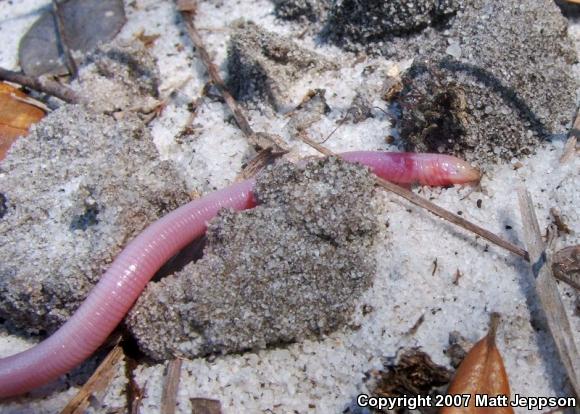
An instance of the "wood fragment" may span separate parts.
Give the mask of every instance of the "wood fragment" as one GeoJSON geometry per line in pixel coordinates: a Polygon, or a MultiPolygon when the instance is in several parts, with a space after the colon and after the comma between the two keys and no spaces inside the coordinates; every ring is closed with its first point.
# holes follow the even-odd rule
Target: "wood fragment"
{"type": "Polygon", "coordinates": [[[548,260],[536,215],[530,195],[527,190],[520,188],[518,192],[519,205],[522,218],[524,237],[530,256],[531,275],[533,276],[536,290],[542,308],[545,314],[549,329],[557,349],[560,358],[576,396],[580,396],[580,357],[574,339],[573,331],[560,296],[557,285],[548,260]]]}
{"type": "Polygon", "coordinates": [[[571,129],[569,133],[568,139],[565,145],[563,153],[558,161],[563,164],[571,160],[574,156],[576,152],[577,141],[580,136],[580,112],[577,113],[571,129]]]}
{"type": "Polygon", "coordinates": [[[559,160],[561,164],[567,163],[569,161],[575,156],[576,152],[577,140],[579,139],[575,136],[571,136],[567,141],[565,145],[563,153],[559,160]]]}
{"type": "Polygon", "coordinates": [[[49,113],[53,111],[48,106],[41,102],[35,99],[28,96],[23,97],[12,93],[12,94],[9,95],[15,100],[35,107],[45,112],[45,113],[49,113]]]}
{"type": "Polygon", "coordinates": [[[127,414],[139,414],[144,394],[144,390],[137,382],[135,378],[135,371],[140,364],[135,359],[128,355],[125,355],[125,374],[128,380],[125,394],[127,401],[127,414]]]}
{"type": "Polygon", "coordinates": [[[69,46],[70,43],[66,33],[64,17],[63,18],[62,10],[60,7],[59,0],[52,0],[53,12],[56,24],[56,29],[57,35],[60,45],[62,48],[67,68],[72,77],[75,78],[78,76],[78,67],[72,55],[72,52],[69,46]]]}
{"type": "Polygon", "coordinates": [[[433,262],[433,269],[431,275],[434,276],[437,270],[438,266],[438,260],[436,257],[433,262]]]}
{"type": "Polygon", "coordinates": [[[192,398],[190,400],[192,408],[191,414],[220,414],[222,413],[220,401],[216,400],[201,398],[192,398]]]}
{"type": "Polygon", "coordinates": [[[574,246],[569,246],[558,251],[552,257],[552,270],[555,277],[571,286],[580,292],[580,245],[576,245],[574,246]]]}
{"type": "Polygon", "coordinates": [[[268,149],[264,149],[259,152],[246,166],[236,178],[236,181],[241,181],[253,177],[261,170],[268,165],[274,162],[276,156],[268,149]]]}
{"type": "Polygon", "coordinates": [[[101,401],[104,397],[111,382],[115,375],[117,366],[124,356],[123,350],[120,343],[120,334],[116,339],[116,344],[96,370],[75,396],[64,408],[60,414],[80,414],[84,413],[94,399],[101,401]]]}
{"type": "Polygon", "coordinates": [[[160,410],[161,414],[173,414],[176,412],[177,398],[181,373],[182,359],[175,359],[168,362],[166,370],[161,399],[161,408],[160,410]]]}
{"type": "MultiPolygon", "coordinates": [[[[464,218],[449,211],[406,189],[378,177],[374,179],[379,186],[404,198],[410,202],[429,211],[435,215],[478,235],[495,244],[529,261],[528,252],[520,247],[469,221],[464,218]]],[[[319,144],[308,138],[305,133],[298,134],[298,138],[323,154],[328,156],[336,154],[319,144]]]]}
{"type": "Polygon", "coordinates": [[[561,214],[557,208],[553,207],[551,208],[550,209],[550,213],[556,226],[559,233],[562,233],[571,234],[571,230],[564,220],[563,219],[561,214]]]}
{"type": "Polygon", "coordinates": [[[406,336],[414,336],[420,327],[424,322],[425,318],[425,314],[422,314],[408,331],[406,332],[405,333],[406,336]]]}
{"type": "Polygon", "coordinates": [[[73,90],[55,81],[30,77],[24,74],[0,68],[0,80],[2,80],[20,85],[58,98],[66,102],[76,104],[74,103],[79,103],[84,99],[73,90]]]}
{"type": "Polygon", "coordinates": [[[464,275],[463,274],[460,270],[461,269],[457,268],[455,273],[454,274],[453,282],[452,283],[457,286],[459,283],[460,278],[464,275]]]}
{"type": "Polygon", "coordinates": [[[381,98],[385,101],[389,102],[395,99],[400,93],[403,89],[403,84],[401,78],[398,76],[388,76],[385,80],[381,89],[381,98]]]}
{"type": "Polygon", "coordinates": [[[160,34],[156,34],[148,35],[145,34],[145,29],[143,29],[135,35],[135,38],[141,42],[145,48],[150,48],[154,45],[156,41],[160,36],[160,34]]]}

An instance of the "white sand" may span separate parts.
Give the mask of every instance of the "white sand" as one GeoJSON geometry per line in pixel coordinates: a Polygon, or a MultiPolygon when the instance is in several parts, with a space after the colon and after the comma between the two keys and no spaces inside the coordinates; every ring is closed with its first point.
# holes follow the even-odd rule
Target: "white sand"
{"type": "MultiPolygon", "coordinates": [[[[393,356],[401,346],[419,346],[439,364],[450,364],[443,354],[450,331],[457,330],[473,342],[485,334],[490,311],[504,314],[498,340],[514,392],[524,396],[570,395],[564,383],[565,376],[548,334],[535,309],[537,301],[530,284],[527,264],[515,256],[412,206],[395,196],[379,192],[383,211],[376,221],[382,232],[377,245],[378,268],[375,283],[361,301],[375,310],[365,317],[358,315],[359,330],[344,329],[319,342],[307,341],[284,348],[217,358],[213,361],[202,359],[184,362],[178,399],[178,412],[191,413],[189,398],[203,397],[221,400],[224,413],[297,412],[337,413],[346,408],[359,392],[364,391],[363,376],[369,370],[382,367],[382,358],[393,356]],[[422,314],[426,319],[414,335],[404,335],[422,314]],[[457,269],[463,274],[457,286],[452,283],[457,269]],[[437,270],[433,273],[433,260],[437,259],[437,270]],[[542,330],[533,329],[530,319],[542,330]]],[[[187,123],[186,103],[199,96],[207,78],[199,60],[193,57],[189,40],[178,33],[184,28],[176,26],[172,2],[136,1],[127,7],[129,21],[120,35],[129,42],[137,32],[162,35],[153,46],[163,78],[161,88],[164,96],[190,78],[152,127],[161,157],[177,162],[192,189],[203,193],[228,184],[239,171],[248,146],[241,132],[223,119],[230,116],[222,103],[203,104],[195,120],[200,135],[188,142],[179,143],[173,138],[187,123]]],[[[579,243],[580,217],[579,158],[564,166],[557,163],[564,146],[560,138],[522,161],[523,167],[516,170],[510,165],[495,167],[483,178],[481,189],[471,192],[469,188],[423,189],[419,191],[437,203],[521,245],[522,234],[515,189],[524,184],[532,194],[542,229],[549,223],[549,209],[557,205],[575,234],[559,240],[561,246],[579,243]],[[482,200],[481,209],[475,205],[478,199],[482,200]]],[[[279,34],[292,34],[298,27],[274,20],[269,0],[228,0],[200,3],[197,22],[208,49],[222,69],[229,34],[228,23],[244,16],[279,34]]],[[[340,79],[333,73],[294,86],[293,99],[298,102],[310,87],[324,88],[333,113],[308,131],[313,138],[323,138],[333,130],[359,87],[378,87],[384,74],[378,73],[373,85],[361,85],[361,71],[369,62],[351,65],[355,58],[333,47],[319,47],[306,37],[301,44],[342,63],[340,79]]],[[[35,10],[50,3],[42,0],[24,0],[16,2],[0,2],[1,67],[16,68],[18,40],[37,15],[35,10]]],[[[358,124],[343,126],[326,145],[333,150],[364,149],[393,149],[383,140],[390,132],[390,120],[377,109],[374,117],[358,124]]],[[[139,366],[136,381],[146,390],[140,413],[158,413],[164,365],[139,366]]],[[[41,400],[32,398],[0,404],[0,412],[53,413],[74,395],[73,389],[41,400]]],[[[252,112],[250,116],[254,129],[275,132],[289,140],[295,157],[315,153],[290,138],[285,128],[286,119],[276,114],[252,112]]],[[[6,335],[0,338],[0,355],[7,355],[27,347],[26,342],[6,335]]],[[[560,285],[575,331],[580,332],[580,318],[574,316],[572,291],[560,285]]],[[[387,72],[409,64],[376,60],[387,72]]],[[[580,25],[574,24],[571,33],[580,39],[580,25]]],[[[384,102],[378,101],[373,104],[384,107],[384,102]]]]}

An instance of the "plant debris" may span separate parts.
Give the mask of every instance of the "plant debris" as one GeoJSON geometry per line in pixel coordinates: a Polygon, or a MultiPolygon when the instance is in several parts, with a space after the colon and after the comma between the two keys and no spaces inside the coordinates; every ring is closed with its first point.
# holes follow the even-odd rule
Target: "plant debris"
{"type": "MultiPolygon", "coordinates": [[[[99,44],[106,43],[113,39],[121,29],[126,21],[123,2],[119,0],[69,0],[59,3],[58,7],[63,25],[62,30],[71,51],[87,52],[93,50],[99,44]]],[[[68,73],[62,46],[59,36],[59,32],[53,9],[42,15],[33,25],[21,40],[19,50],[19,62],[25,74],[31,76],[39,76],[44,74],[63,75],[68,73]]]]}
{"type": "Polygon", "coordinates": [[[450,360],[450,364],[455,368],[459,366],[467,354],[469,350],[473,347],[473,343],[469,341],[458,331],[453,331],[449,333],[449,340],[448,338],[449,345],[444,352],[450,360]]]}
{"type": "Polygon", "coordinates": [[[176,412],[177,398],[179,388],[182,360],[180,359],[176,359],[169,361],[166,368],[165,379],[161,400],[161,414],[173,414],[176,412]]]}
{"type": "Polygon", "coordinates": [[[222,414],[221,404],[219,400],[215,400],[203,398],[190,398],[191,408],[191,414],[222,414]]]}
{"type": "Polygon", "coordinates": [[[38,122],[45,116],[45,112],[36,106],[27,102],[27,95],[22,92],[18,89],[5,83],[0,82],[0,161],[3,160],[12,143],[19,137],[27,135],[29,127],[38,122]]]}
{"type": "Polygon", "coordinates": [[[80,414],[85,413],[88,407],[95,404],[95,401],[102,401],[112,380],[113,380],[120,364],[124,357],[123,348],[117,343],[109,353],[90,378],[83,386],[76,395],[66,406],[61,412],[61,414],[80,414]]]}
{"type": "Polygon", "coordinates": [[[439,394],[438,388],[444,386],[449,383],[453,374],[450,370],[434,363],[429,355],[415,348],[400,350],[396,357],[384,365],[384,369],[380,371],[371,372],[369,388],[372,395],[378,397],[382,397],[423,396],[439,394]]]}
{"type": "Polygon", "coordinates": [[[530,272],[540,304],[546,318],[549,330],[557,349],[559,357],[566,371],[569,380],[576,395],[580,395],[580,355],[574,339],[574,332],[565,308],[555,279],[551,269],[546,260],[545,245],[541,235],[537,218],[531,197],[527,190],[521,187],[518,191],[518,198],[523,227],[524,239],[528,248],[531,268],[530,272]]]}
{"type": "Polygon", "coordinates": [[[489,412],[490,408],[476,406],[475,394],[489,396],[489,407],[494,407],[493,412],[499,414],[510,414],[514,412],[512,407],[508,405],[511,393],[508,378],[501,355],[496,345],[495,339],[500,316],[494,313],[491,317],[490,327],[487,335],[473,346],[467,354],[457,370],[452,382],[447,391],[447,395],[462,395],[471,394],[468,407],[456,407],[446,406],[440,412],[444,414],[460,413],[465,414],[473,414],[489,412]]]}
{"type": "Polygon", "coordinates": [[[580,245],[575,245],[564,248],[556,252],[553,256],[552,261],[552,269],[555,277],[569,284],[579,291],[580,291],[580,245]]]}

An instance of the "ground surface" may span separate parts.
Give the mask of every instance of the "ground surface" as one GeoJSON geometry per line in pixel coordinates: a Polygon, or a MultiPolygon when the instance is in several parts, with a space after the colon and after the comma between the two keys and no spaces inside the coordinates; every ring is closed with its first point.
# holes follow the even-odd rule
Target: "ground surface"
{"type": "MultiPolygon", "coordinates": [[[[378,264],[374,284],[359,300],[373,311],[357,314],[351,324],[319,341],[308,340],[283,347],[215,358],[184,361],[178,398],[178,412],[190,412],[190,399],[202,397],[220,400],[225,413],[302,412],[338,413],[346,409],[360,392],[365,392],[364,373],[382,366],[383,359],[394,355],[403,346],[419,346],[439,364],[450,365],[444,354],[450,331],[459,330],[469,341],[483,337],[491,310],[504,315],[498,338],[514,394],[533,396],[568,395],[563,372],[548,333],[538,313],[525,262],[389,194],[378,192],[376,259],[378,264]],[[423,314],[424,322],[414,333],[407,332],[423,314]],[[456,282],[457,270],[463,275],[456,282]]],[[[183,134],[188,121],[188,103],[199,96],[208,79],[181,25],[177,23],[172,2],[150,1],[127,2],[128,23],[119,36],[127,42],[136,42],[135,35],[144,29],[147,35],[160,34],[151,49],[159,61],[161,99],[177,88],[160,118],[151,123],[153,138],[162,160],[171,161],[191,192],[205,193],[229,184],[252,154],[244,137],[233,123],[225,106],[217,100],[205,99],[199,107],[191,133],[183,134]]],[[[550,222],[549,208],[558,207],[574,233],[557,240],[561,246],[579,243],[580,217],[579,158],[563,166],[557,161],[563,150],[564,136],[557,136],[541,145],[534,154],[487,166],[480,188],[417,189],[438,204],[461,214],[512,241],[523,244],[515,190],[520,185],[525,185],[533,197],[542,229],[550,222]]],[[[309,89],[323,87],[330,112],[312,125],[308,131],[311,137],[321,140],[334,130],[359,92],[381,88],[386,75],[395,74],[412,64],[409,60],[395,61],[380,57],[361,59],[332,45],[320,45],[304,26],[275,19],[273,3],[266,0],[226,0],[200,3],[197,22],[208,49],[224,74],[230,24],[239,18],[250,19],[274,33],[299,37],[298,43],[340,66],[337,71],[314,71],[310,76],[296,77],[284,95],[285,105],[298,104],[309,89]]],[[[378,96],[370,104],[372,116],[357,122],[346,122],[325,145],[334,150],[369,149],[396,150],[402,146],[388,114],[372,106],[387,107],[378,96]],[[392,144],[384,139],[393,134],[392,144]]],[[[18,40],[48,1],[26,0],[18,2],[0,1],[0,35],[4,41],[0,53],[0,66],[16,69],[18,40]]],[[[65,381],[29,396],[1,403],[0,413],[50,413],[58,411],[75,394],[75,387],[67,390],[65,381]]],[[[257,106],[249,112],[253,128],[282,135],[292,147],[291,159],[315,153],[291,138],[292,124],[269,105],[257,106]]],[[[136,383],[145,390],[141,413],[159,412],[164,364],[143,364],[136,369],[136,383]]],[[[0,338],[0,355],[8,355],[31,345],[34,341],[4,333],[0,338]]],[[[574,298],[570,289],[560,287],[576,332],[580,332],[580,318],[574,314],[574,298]]],[[[121,381],[107,402],[108,408],[123,407],[123,385],[121,381]]],[[[570,31],[578,51],[580,24],[572,22],[570,31]]],[[[88,364],[70,380],[77,383],[93,368],[88,364]]]]}

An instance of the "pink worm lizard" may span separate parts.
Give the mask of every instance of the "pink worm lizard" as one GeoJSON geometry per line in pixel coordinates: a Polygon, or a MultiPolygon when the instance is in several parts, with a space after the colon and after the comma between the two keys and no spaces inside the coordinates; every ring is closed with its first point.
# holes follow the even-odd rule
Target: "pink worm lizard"
{"type": "MultiPolygon", "coordinates": [[[[241,211],[256,206],[252,191],[256,180],[250,179],[232,185],[182,206],[152,224],[126,246],[70,319],[51,336],[32,348],[0,360],[0,398],[19,395],[54,380],[84,361],[103,343],[125,316],[153,276],[161,266],[187,245],[205,232],[208,223],[223,207],[241,211]]],[[[395,153],[358,151],[340,154],[347,162],[356,162],[367,166],[379,177],[400,184],[446,185],[466,183],[480,179],[479,172],[464,161],[451,156],[434,154],[395,153]]]]}

